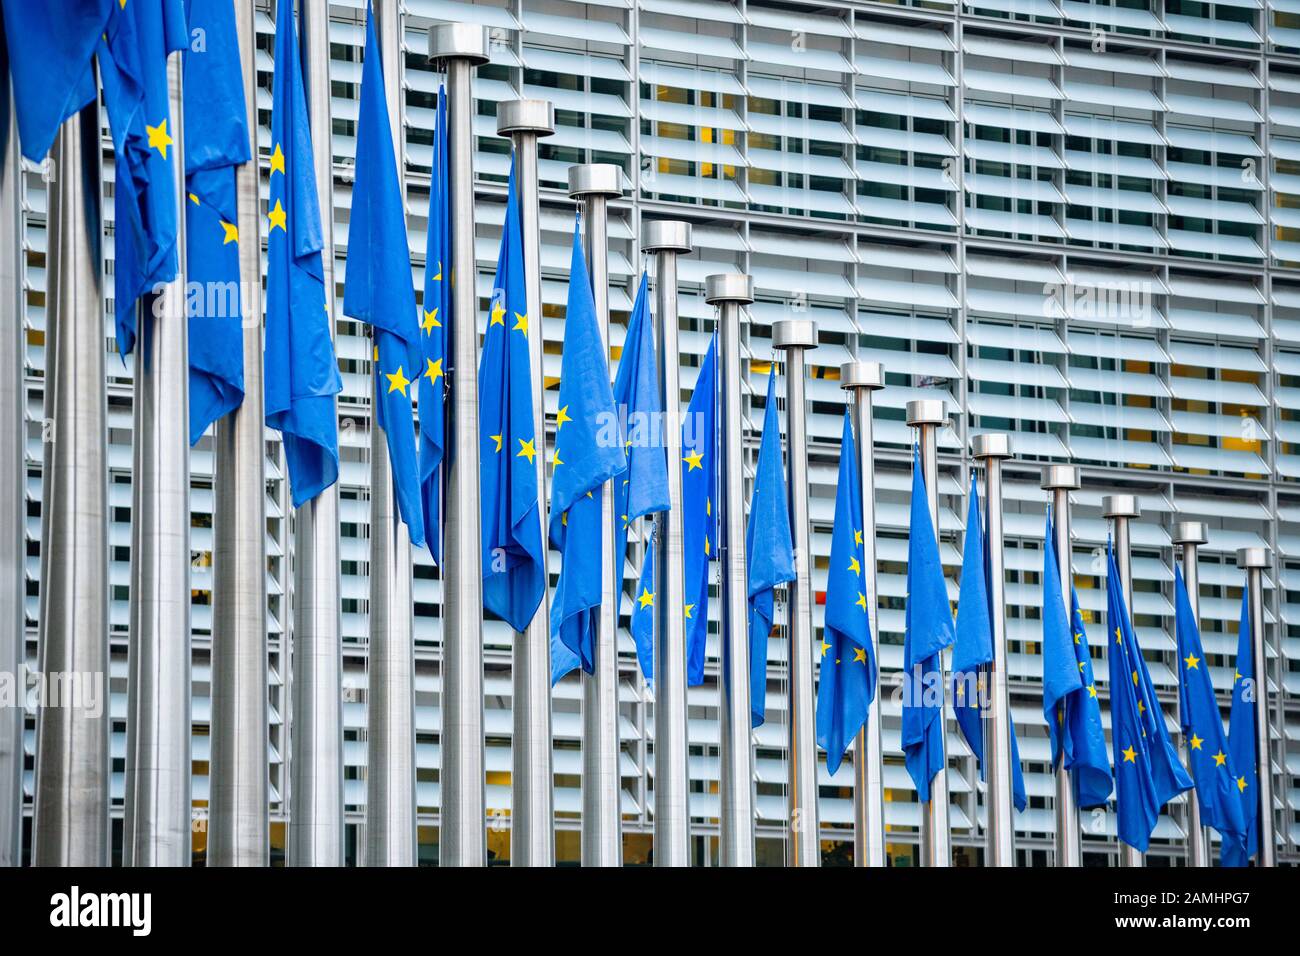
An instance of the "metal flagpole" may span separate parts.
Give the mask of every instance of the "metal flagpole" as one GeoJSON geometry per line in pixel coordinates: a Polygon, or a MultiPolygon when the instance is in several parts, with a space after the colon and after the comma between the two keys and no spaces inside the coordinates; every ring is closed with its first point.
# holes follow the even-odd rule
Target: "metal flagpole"
{"type": "MultiPolygon", "coordinates": [[[[289,866],[338,867],[344,864],[342,665],[339,540],[339,490],[336,482],[296,510],[293,521],[293,605],[289,814],[287,860],[289,866]]],[[[329,63],[329,0],[300,0],[299,19],[300,43],[310,127],[314,140],[313,160],[316,188],[320,201],[325,299],[329,316],[334,316],[335,290],[332,121],[329,63]]],[[[335,335],[334,321],[329,322],[330,334],[335,335]]]]}
{"type": "Polygon", "coordinates": [[[740,348],[741,307],[754,301],[752,276],[736,274],[719,274],[706,277],[706,302],[718,306],[719,415],[721,455],[720,508],[722,583],[721,589],[722,677],[720,682],[719,731],[720,775],[719,786],[719,861],[722,866],[747,867],[755,865],[754,783],[745,515],[743,414],[741,408],[742,378],[740,348]]]}
{"type": "MultiPolygon", "coordinates": [[[[1081,487],[1078,468],[1072,465],[1050,465],[1043,468],[1041,487],[1053,493],[1052,511],[1056,550],[1061,577],[1061,590],[1066,618],[1072,628],[1072,599],[1073,577],[1069,493],[1081,487]]],[[[1062,766],[1055,771],[1055,866],[1060,867],[1082,867],[1081,834],[1072,778],[1062,766]]]]}
{"type": "MultiPolygon", "coordinates": [[[[884,367],[878,362],[856,361],[841,365],[841,388],[847,391],[857,443],[861,509],[860,520],[864,551],[863,565],[864,588],[868,597],[868,617],[870,632],[879,647],[875,491],[875,472],[872,395],[885,385],[884,367]]],[[[876,692],[865,724],[856,737],[854,764],[854,860],[856,866],[886,867],[881,701],[884,695],[877,668],[876,692]]]]}
{"type": "MultiPolygon", "coordinates": [[[[613,539],[615,531],[612,482],[602,484],[601,599],[593,675],[583,675],[582,804],[581,858],[583,866],[620,866],[622,862],[620,749],[618,693],[617,626],[620,593],[619,570],[615,565],[613,539]]],[[[586,164],[569,167],[569,197],[582,202],[585,253],[592,283],[596,317],[606,358],[609,341],[607,206],[609,199],[623,196],[622,168],[611,164],[586,164]]]]}
{"type": "Polygon", "coordinates": [[[1269,552],[1263,547],[1240,548],[1237,554],[1237,566],[1246,571],[1252,644],[1252,661],[1255,683],[1255,723],[1257,771],[1257,829],[1259,841],[1257,865],[1261,867],[1276,867],[1276,850],[1271,749],[1271,734],[1268,703],[1268,663],[1264,630],[1263,573],[1271,564],[1269,552]]]}
{"type": "Polygon", "coordinates": [[[53,174],[48,193],[47,225],[50,268],[47,316],[40,612],[40,671],[47,681],[58,676],[75,693],[73,700],[45,701],[37,712],[32,865],[39,866],[108,866],[111,852],[110,812],[109,611],[106,402],[102,254],[100,117],[97,101],[63,124],[51,152],[53,174]]]}
{"type": "MultiPolygon", "coordinates": [[[[401,521],[386,439],[376,417],[380,399],[374,373],[369,377],[372,394],[370,429],[369,644],[368,648],[366,846],[366,866],[415,866],[418,846],[415,752],[414,632],[412,595],[413,557],[408,528],[401,521]]],[[[401,194],[405,200],[404,141],[401,113],[403,94],[401,75],[402,52],[401,3],[397,0],[375,4],[377,34],[381,51],[390,125],[393,131],[401,194]]],[[[463,275],[474,276],[473,269],[463,275]]]]}
{"type": "Polygon", "coordinates": [[[988,582],[992,616],[993,663],[989,671],[990,710],[984,720],[985,751],[987,788],[986,794],[987,835],[990,864],[996,867],[1015,866],[1013,800],[1010,696],[1007,680],[1002,474],[1003,461],[1012,455],[1010,435],[1004,433],[984,433],[972,439],[972,455],[984,463],[984,503],[987,538],[988,582]]]}
{"type": "MultiPolygon", "coordinates": [[[[237,189],[241,299],[243,310],[244,402],[215,425],[213,585],[213,617],[211,649],[210,785],[207,860],[209,866],[266,866],[269,860],[268,696],[264,415],[260,183],[259,163],[254,160],[237,168],[237,189]]],[[[258,129],[255,11],[252,4],[236,4],[236,22],[250,130],[258,129]]]]}
{"type": "MultiPolygon", "coordinates": [[[[1103,514],[1105,518],[1113,521],[1113,534],[1116,563],[1121,579],[1119,583],[1129,614],[1133,616],[1130,540],[1130,521],[1140,517],[1141,512],[1137,497],[1131,494],[1117,494],[1103,497],[1103,514]]],[[[1120,865],[1128,867],[1145,867],[1144,853],[1120,841],[1120,865]]],[[[1114,653],[1112,644],[1108,653],[1114,653]]]]}
{"type": "MultiPolygon", "coordinates": [[[[512,705],[513,715],[511,795],[511,866],[554,866],[553,746],[550,673],[549,588],[545,588],[541,602],[525,633],[515,633],[512,642],[512,705]]],[[[533,323],[528,338],[531,376],[533,387],[534,434],[545,440],[545,379],[541,284],[538,161],[538,138],[554,134],[554,107],[549,101],[524,99],[505,102],[498,107],[498,135],[512,138],[515,152],[515,172],[524,249],[526,311],[533,323]]],[[[543,542],[547,540],[549,492],[544,455],[536,455],[535,462],[543,542]]]]}
{"type": "Polygon", "coordinates": [[[691,226],[688,222],[661,220],[645,223],[642,250],[655,255],[655,327],[661,404],[664,414],[662,437],[665,449],[669,511],[659,514],[654,542],[657,595],[654,649],[654,812],[653,863],[660,868],[690,866],[689,748],[684,603],[684,549],[683,538],[677,258],[692,250],[691,226]]]}
{"type": "MultiPolygon", "coordinates": [[[[931,782],[931,800],[922,806],[922,819],[920,849],[921,865],[932,867],[951,867],[951,835],[949,827],[949,793],[947,759],[947,692],[950,651],[944,651],[941,655],[939,690],[942,697],[941,711],[944,725],[943,743],[945,756],[943,763],[931,782]]],[[[921,462],[931,520],[939,540],[937,436],[939,428],[948,422],[944,401],[939,398],[908,401],[906,412],[908,425],[917,428],[921,462]]]]}
{"type": "Polygon", "coordinates": [[[441,709],[440,832],[439,863],[450,866],[482,866],[486,862],[482,628],[483,622],[477,363],[478,351],[476,269],[474,243],[474,103],[472,87],[474,67],[488,61],[489,40],[486,28],[470,24],[442,24],[429,29],[429,59],[443,63],[447,77],[452,225],[453,323],[450,328],[451,446],[445,466],[447,497],[443,575],[444,610],[441,709]]]}
{"type": "MultiPolygon", "coordinates": [[[[1208,542],[1208,532],[1205,523],[1194,521],[1180,521],[1175,524],[1173,543],[1182,546],[1181,563],[1183,576],[1192,613],[1199,629],[1199,578],[1198,555],[1199,547],[1208,542]]],[[[1198,794],[1194,792],[1188,796],[1188,867],[1209,867],[1209,839],[1201,820],[1198,794]]],[[[1184,762],[1190,762],[1185,739],[1181,741],[1180,751],[1184,762]]]]}
{"type": "MultiPolygon", "coordinates": [[[[7,457],[13,469],[0,480],[0,575],[0,645],[0,668],[17,678],[24,673],[26,636],[25,615],[26,432],[25,305],[24,277],[23,170],[7,70],[0,70],[0,136],[3,140],[3,154],[0,158],[0,277],[0,456],[7,457]]],[[[0,866],[17,866],[21,864],[25,717],[21,699],[0,709],[0,866]]]]}
{"type": "Polygon", "coordinates": [[[174,130],[173,156],[176,176],[178,275],[164,287],[157,302],[143,300],[138,316],[141,323],[152,322],[152,331],[139,336],[134,366],[130,612],[123,861],[126,866],[189,866],[192,852],[191,812],[191,706],[189,390],[188,333],[186,302],[182,53],[173,54],[168,65],[170,112],[174,130]]]}
{"type": "Polygon", "coordinates": [[[789,786],[787,864],[798,867],[820,867],[819,825],[815,714],[811,562],[805,384],[805,351],[818,346],[818,327],[812,320],[782,320],[773,324],[772,348],[786,351],[786,427],[789,465],[788,482],[789,511],[792,524],[796,577],[790,590],[788,644],[789,786]]]}

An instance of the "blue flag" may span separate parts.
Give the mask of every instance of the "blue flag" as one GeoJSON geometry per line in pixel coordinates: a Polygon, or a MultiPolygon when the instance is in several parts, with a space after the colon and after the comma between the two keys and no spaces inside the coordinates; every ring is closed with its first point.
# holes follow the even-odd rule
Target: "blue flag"
{"type": "Polygon", "coordinates": [[[203,38],[203,47],[185,50],[183,78],[186,187],[186,274],[188,286],[199,294],[187,296],[189,359],[189,430],[191,444],[196,443],[209,426],[242,404],[244,393],[243,337],[236,193],[237,168],[251,159],[243,83],[233,7],[224,0],[187,0],[185,13],[190,28],[203,38]]]}
{"type": "Polygon", "coordinates": [[[419,384],[420,451],[419,456],[422,508],[426,528],[425,539],[435,563],[442,563],[442,507],[441,468],[446,450],[447,337],[452,317],[452,285],[450,277],[451,223],[448,199],[449,179],[446,95],[440,86],[434,137],[426,249],[425,275],[420,324],[422,333],[423,363],[419,384]],[[444,281],[443,261],[448,263],[448,280],[444,281]]]}
{"type": "Polygon", "coordinates": [[[375,420],[373,425],[384,431],[399,510],[414,545],[424,545],[425,535],[414,424],[414,380],[423,370],[423,357],[405,221],[405,210],[388,112],[380,49],[372,10],[367,10],[366,40],[356,140],[355,181],[353,189],[348,247],[348,267],[343,306],[343,313],[371,326],[373,333],[375,420]]]}
{"type": "Polygon", "coordinates": [[[717,515],[714,504],[717,500],[717,419],[716,335],[711,340],[700,369],[682,428],[683,535],[685,580],[684,590],[687,655],[687,681],[692,687],[703,683],[708,627],[709,583],[710,562],[716,560],[718,537],[717,515]]]}
{"type": "MultiPolygon", "coordinates": [[[[98,60],[115,151],[114,230],[115,323],[119,353],[124,356],[133,350],[137,333],[135,307],[141,296],[176,277],[178,269],[174,126],[170,114],[167,62],[170,53],[187,48],[188,40],[182,0],[130,0],[114,8],[99,46],[98,60]]],[[[153,318],[146,309],[144,335],[148,333],[153,318]]]]}
{"type": "MultiPolygon", "coordinates": [[[[983,722],[984,718],[983,698],[989,691],[990,668],[993,662],[992,606],[988,580],[988,562],[976,481],[972,473],[968,504],[968,510],[954,648],[952,657],[953,705],[959,727],[979,762],[981,779],[985,779],[983,722]]],[[[1013,721],[1009,721],[1013,786],[1013,801],[1017,810],[1024,810],[1028,804],[1013,721]]]]}
{"type": "Polygon", "coordinates": [[[855,442],[850,417],[846,410],[843,424],[835,510],[825,602],[825,618],[817,699],[816,722],[818,744],[826,751],[828,771],[835,774],[850,743],[865,723],[875,694],[876,664],[869,618],[869,601],[875,598],[866,594],[861,496],[855,442]]]}
{"type": "Polygon", "coordinates": [[[47,155],[62,122],[95,100],[98,94],[93,59],[115,4],[110,0],[3,0],[3,33],[10,37],[8,55],[22,156],[38,163],[47,155]]]}
{"type": "Polygon", "coordinates": [[[1072,587],[1070,616],[1066,614],[1051,514],[1049,508],[1044,541],[1042,620],[1043,712],[1048,725],[1053,769],[1057,772],[1070,772],[1077,805],[1083,809],[1106,805],[1113,788],[1091,659],[1081,613],[1072,587]]]}
{"type": "Polygon", "coordinates": [[[906,766],[922,803],[930,802],[930,781],[945,764],[945,748],[941,652],[954,643],[955,633],[934,524],[931,519],[918,448],[914,447],[913,473],[910,511],[904,646],[904,686],[901,737],[906,766]]]}
{"type": "Polygon", "coordinates": [[[1223,866],[1244,867],[1256,855],[1259,845],[1258,825],[1259,803],[1257,796],[1257,756],[1254,694],[1259,693],[1254,674],[1253,648],[1248,588],[1243,587],[1236,660],[1229,723],[1229,759],[1233,767],[1246,831],[1244,842],[1223,841],[1221,858],[1223,866]]]}
{"type": "Polygon", "coordinates": [[[653,655],[654,619],[655,615],[654,602],[656,595],[654,549],[653,545],[647,545],[641,571],[634,595],[630,628],[636,649],[639,665],[647,683],[653,687],[653,655]]]}
{"type": "Polygon", "coordinates": [[[291,0],[277,0],[268,209],[265,356],[265,409],[267,426],[281,431],[289,473],[292,502],[297,508],[337,481],[339,456],[335,397],[342,387],[330,331],[332,319],[327,310],[324,288],[320,210],[314,175],[311,139],[291,0]]]}
{"type": "Polygon", "coordinates": [[[608,373],[608,360],[597,323],[591,282],[581,245],[579,230],[575,223],[559,393],[555,452],[553,462],[550,537],[563,559],[551,609],[552,682],[556,682],[576,666],[592,674],[603,579],[600,536],[610,532],[601,524],[601,485],[627,469],[627,459],[617,430],[617,416],[608,373]]]}
{"type": "Polygon", "coordinates": [[[1175,567],[1175,623],[1179,660],[1179,713],[1203,823],[1219,831],[1225,845],[1233,843],[1245,848],[1246,824],[1227,738],[1206,662],[1198,625],[1192,610],[1181,568],[1175,567]]]}
{"type": "Polygon", "coordinates": [[[751,498],[746,541],[749,623],[752,725],[758,728],[765,720],[766,673],[768,640],[773,623],[775,586],[795,580],[794,556],[775,392],[776,366],[774,361],[770,368],[763,428],[751,498]]]}
{"type": "MultiPolygon", "coordinates": [[[[484,605],[518,631],[525,630],[540,604],[546,583],[546,555],[542,539],[535,457],[545,452],[537,443],[529,352],[530,318],[527,314],[522,230],[513,168],[509,179],[506,212],[490,315],[479,366],[479,422],[482,502],[482,565],[484,605]]],[[[535,334],[541,334],[540,319],[535,334]]]]}
{"type": "MultiPolygon", "coordinates": [[[[663,419],[653,332],[649,314],[647,277],[643,271],[632,311],[613,389],[614,400],[619,414],[623,444],[628,458],[628,468],[614,479],[614,512],[616,524],[615,565],[619,570],[619,581],[625,563],[628,535],[631,524],[644,515],[668,510],[667,465],[662,431],[663,419]]],[[[641,584],[649,586],[645,592],[638,586],[633,613],[633,629],[635,638],[638,613],[642,619],[642,631],[647,641],[637,643],[639,663],[647,680],[652,678],[652,614],[646,601],[654,601],[653,575],[647,577],[643,566],[641,584]]]]}

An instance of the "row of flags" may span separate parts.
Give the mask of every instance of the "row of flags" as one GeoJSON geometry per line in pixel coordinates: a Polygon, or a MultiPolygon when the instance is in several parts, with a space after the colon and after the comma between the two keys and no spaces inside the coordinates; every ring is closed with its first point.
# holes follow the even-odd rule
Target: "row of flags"
{"type": "MultiPolygon", "coordinates": [[[[711,568],[718,555],[718,384],[716,335],[700,367],[682,427],[682,461],[668,462],[646,277],[642,275],[613,386],[581,239],[581,221],[575,223],[550,486],[549,526],[544,529],[536,461],[547,449],[536,429],[528,336],[541,334],[541,317],[528,312],[519,200],[512,168],[499,258],[478,372],[484,607],[522,632],[539,611],[547,584],[546,542],[563,556],[550,608],[552,680],[578,668],[592,674],[605,574],[621,582],[631,531],[669,509],[667,468],[682,469],[685,560],[684,603],[688,683],[703,683],[711,568]],[[602,567],[602,537],[614,531],[613,568],[602,567]],[[603,521],[605,483],[610,483],[613,529],[603,521]]],[[[23,155],[40,161],[63,121],[96,99],[100,77],[116,154],[116,330],[124,357],[149,330],[150,309],[136,307],[178,274],[176,187],[177,124],[170,114],[167,58],[183,49],[187,278],[229,293],[216,309],[190,308],[191,442],[242,402],[244,392],[236,175],[252,156],[233,10],[228,0],[2,0],[9,54],[23,155]]],[[[1245,594],[1229,727],[1225,733],[1181,572],[1176,577],[1180,725],[1188,747],[1189,774],[1169,737],[1108,548],[1108,611],[1112,754],[1107,754],[1088,640],[1074,587],[1066,604],[1050,513],[1043,542],[1043,703],[1054,766],[1069,774],[1080,809],[1116,804],[1120,839],[1145,852],[1162,806],[1194,787],[1204,823],[1221,832],[1225,865],[1244,865],[1258,845],[1252,651],[1245,594]]],[[[400,513],[412,540],[441,560],[442,471],[449,446],[449,329],[453,323],[446,97],[439,91],[422,305],[416,306],[401,180],[373,14],[368,11],[343,312],[371,327],[376,426],[384,431],[400,513]]],[[[292,0],[279,0],[272,100],[265,351],[265,421],[282,433],[294,506],[308,502],[339,478],[336,396],[341,390],[323,269],[324,239],[292,0]]],[[[901,749],[922,803],[946,760],[942,654],[952,648],[952,701],[958,725],[984,771],[984,710],[968,693],[990,685],[993,635],[985,525],[972,480],[957,614],[952,616],[918,451],[913,454],[901,749]]],[[[847,410],[843,424],[816,713],[816,736],[835,773],[878,694],[855,438],[847,410]]],[[[746,534],[752,725],[765,721],[767,642],[775,622],[775,590],[796,577],[772,363],[746,534]]],[[[630,624],[642,673],[652,683],[656,580],[652,546],[645,549],[630,624]]],[[[1027,801],[1013,726],[1013,801],[1022,810],[1027,801]]]]}

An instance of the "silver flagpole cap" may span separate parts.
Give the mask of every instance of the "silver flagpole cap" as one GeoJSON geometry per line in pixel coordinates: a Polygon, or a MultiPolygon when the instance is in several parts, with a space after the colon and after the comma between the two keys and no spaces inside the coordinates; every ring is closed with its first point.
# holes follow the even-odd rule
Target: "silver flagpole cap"
{"type": "Polygon", "coordinates": [[[772,348],[787,350],[799,348],[809,349],[818,347],[818,327],[815,321],[800,319],[784,319],[774,323],[772,329],[772,348]]]}
{"type": "Polygon", "coordinates": [[[1102,506],[1104,518],[1130,518],[1135,519],[1141,517],[1141,511],[1137,496],[1132,494],[1116,494],[1103,497],[1102,506]]]}
{"type": "Polygon", "coordinates": [[[1270,565],[1268,549],[1261,547],[1248,547],[1237,550],[1237,566],[1241,569],[1267,569],[1270,565]]]}
{"type": "Polygon", "coordinates": [[[623,196],[623,172],[619,166],[612,164],[582,164],[568,167],[568,196],[573,199],[589,196],[604,196],[608,198],[617,198],[623,196]]]}
{"type": "Polygon", "coordinates": [[[920,399],[907,402],[906,415],[908,425],[913,427],[927,424],[936,425],[946,424],[948,420],[945,403],[942,399],[920,399]]]}
{"type": "Polygon", "coordinates": [[[430,62],[440,62],[448,60],[468,60],[474,65],[480,65],[489,62],[490,37],[487,28],[477,24],[463,23],[447,23],[431,27],[428,36],[428,58],[430,62]]]}
{"type": "Polygon", "coordinates": [[[693,249],[691,224],[685,221],[663,220],[655,220],[644,222],[643,231],[642,251],[649,253],[664,252],[689,253],[693,249]]]}
{"type": "Polygon", "coordinates": [[[854,361],[842,364],[840,369],[841,381],[841,388],[846,390],[859,389],[877,390],[885,387],[885,371],[881,362],[871,361],[854,361]]]}
{"type": "Polygon", "coordinates": [[[543,99],[519,99],[500,103],[497,116],[497,132],[499,136],[507,137],[514,133],[533,133],[540,137],[552,135],[555,130],[555,112],[553,103],[543,99]]]}
{"type": "Polygon", "coordinates": [[[748,304],[754,301],[752,277],[747,274],[716,274],[707,276],[705,280],[705,301],[709,304],[719,304],[729,302],[748,304]]]}
{"type": "Polygon", "coordinates": [[[971,441],[973,457],[1003,459],[1012,457],[1011,438],[1009,434],[997,432],[980,434],[973,437],[971,441]]]}
{"type": "Polygon", "coordinates": [[[1208,541],[1208,533],[1206,523],[1197,521],[1180,521],[1175,524],[1172,540],[1175,545],[1205,545],[1208,541]]]}
{"type": "Polygon", "coordinates": [[[1078,467],[1073,465],[1048,465],[1043,469],[1040,487],[1045,490],[1076,490],[1082,487],[1078,467]]]}

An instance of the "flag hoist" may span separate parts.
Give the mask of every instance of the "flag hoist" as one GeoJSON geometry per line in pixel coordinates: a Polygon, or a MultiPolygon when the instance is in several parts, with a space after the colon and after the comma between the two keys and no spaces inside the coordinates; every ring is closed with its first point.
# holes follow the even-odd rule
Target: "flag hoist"
{"type": "Polygon", "coordinates": [[[453,320],[449,333],[450,429],[454,441],[443,462],[447,505],[442,569],[444,602],[442,671],[441,675],[440,864],[450,866],[481,866],[486,864],[482,629],[483,611],[480,491],[477,296],[475,280],[473,155],[475,146],[473,84],[474,68],[488,61],[489,40],[486,28],[471,24],[442,24],[429,30],[429,58],[446,72],[451,226],[450,261],[442,264],[444,271],[449,267],[452,286],[453,320]]]}
{"type": "MultiPolygon", "coordinates": [[[[1250,830],[1249,842],[1246,848],[1247,856],[1256,855],[1257,866],[1276,867],[1276,844],[1273,799],[1274,786],[1271,755],[1271,738],[1268,688],[1269,680],[1263,590],[1263,572],[1271,566],[1270,554],[1263,546],[1238,549],[1237,566],[1246,572],[1246,602],[1248,614],[1243,615],[1243,622],[1249,623],[1251,668],[1255,687],[1253,707],[1255,794],[1251,798],[1248,785],[1242,792],[1242,799],[1253,806],[1254,825],[1250,830]]],[[[1239,747],[1248,754],[1249,748],[1233,740],[1234,755],[1239,747]]],[[[1239,646],[1237,671],[1247,673],[1241,666],[1241,651],[1239,646]]],[[[1231,731],[1234,737],[1238,728],[1234,726],[1231,731]]],[[[1248,819],[1252,812],[1247,808],[1248,819]]]]}
{"type": "MultiPolygon", "coordinates": [[[[1199,547],[1209,542],[1205,523],[1196,521],[1178,521],[1175,525],[1172,543],[1181,547],[1181,571],[1190,611],[1199,632],[1199,547]]],[[[1194,796],[1187,801],[1188,860],[1187,865],[1193,867],[1209,867],[1209,838],[1201,818],[1200,799],[1194,796]]],[[[1195,768],[1194,756],[1189,752],[1187,740],[1183,739],[1180,749],[1180,756],[1195,768]]]]}

